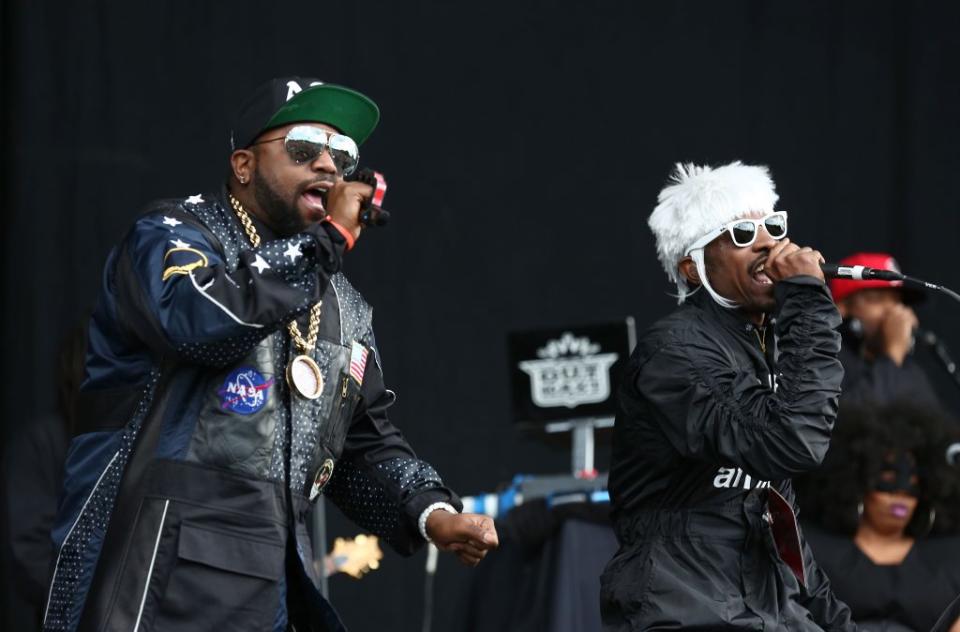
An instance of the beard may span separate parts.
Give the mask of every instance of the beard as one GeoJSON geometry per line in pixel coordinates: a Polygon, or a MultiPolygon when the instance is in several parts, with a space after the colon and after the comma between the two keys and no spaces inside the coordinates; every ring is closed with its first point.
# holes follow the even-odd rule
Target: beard
{"type": "Polygon", "coordinates": [[[308,227],[296,206],[296,197],[291,201],[285,200],[257,168],[254,172],[251,183],[253,187],[253,193],[258,207],[264,215],[265,222],[276,232],[279,237],[289,237],[304,231],[308,227]]]}

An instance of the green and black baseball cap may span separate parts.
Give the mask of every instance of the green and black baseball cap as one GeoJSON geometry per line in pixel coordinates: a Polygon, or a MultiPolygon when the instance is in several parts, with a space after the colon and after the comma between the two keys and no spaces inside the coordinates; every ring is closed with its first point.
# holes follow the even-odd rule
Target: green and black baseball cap
{"type": "Polygon", "coordinates": [[[231,132],[231,151],[248,147],[266,130],[298,122],[310,122],[328,124],[353,139],[359,146],[371,135],[379,120],[379,109],[375,102],[361,93],[339,85],[325,83],[317,79],[301,77],[285,77],[273,79],[259,86],[241,106],[231,132]]]}

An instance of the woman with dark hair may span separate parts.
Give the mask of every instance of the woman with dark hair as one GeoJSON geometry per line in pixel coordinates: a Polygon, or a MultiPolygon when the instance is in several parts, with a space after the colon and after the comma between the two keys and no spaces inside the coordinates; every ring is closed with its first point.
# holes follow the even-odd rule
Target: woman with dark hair
{"type": "MultiPolygon", "coordinates": [[[[958,522],[960,503],[960,474],[946,462],[946,448],[952,443],[948,424],[934,413],[901,404],[881,409],[843,408],[823,467],[801,484],[801,504],[806,510],[805,533],[818,561],[831,579],[836,596],[848,604],[861,629],[886,632],[929,631],[952,600],[960,593],[960,542],[958,522]]],[[[960,619],[949,630],[960,632],[960,619]]]]}

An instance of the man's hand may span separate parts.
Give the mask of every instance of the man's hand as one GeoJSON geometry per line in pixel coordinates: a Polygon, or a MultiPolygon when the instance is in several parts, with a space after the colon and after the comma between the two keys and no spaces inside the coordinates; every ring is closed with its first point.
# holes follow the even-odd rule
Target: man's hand
{"type": "Polygon", "coordinates": [[[359,236],[362,229],[360,222],[360,209],[365,200],[371,197],[374,191],[372,187],[361,182],[350,182],[339,180],[328,192],[325,205],[329,219],[342,227],[352,234],[356,240],[359,236]]]}
{"type": "Polygon", "coordinates": [[[815,277],[824,282],[824,275],[820,265],[825,261],[820,252],[809,247],[801,247],[791,242],[787,237],[778,242],[770,251],[763,270],[774,283],[795,276],[805,275],[815,277]]]}
{"type": "Polygon", "coordinates": [[[880,327],[880,339],[881,347],[880,351],[889,356],[894,363],[901,367],[907,354],[911,351],[914,344],[914,331],[919,323],[916,315],[910,307],[902,304],[898,304],[891,307],[886,313],[880,327]]]}
{"type": "Polygon", "coordinates": [[[497,547],[499,542],[493,521],[490,517],[478,514],[455,514],[442,510],[435,510],[427,517],[426,528],[428,536],[438,549],[456,553],[462,563],[475,567],[486,555],[491,550],[497,547]]]}

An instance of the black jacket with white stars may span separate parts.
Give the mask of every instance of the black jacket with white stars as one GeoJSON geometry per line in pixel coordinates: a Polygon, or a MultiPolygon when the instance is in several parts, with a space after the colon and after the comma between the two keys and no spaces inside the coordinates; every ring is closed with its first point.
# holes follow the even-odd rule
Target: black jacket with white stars
{"type": "Polygon", "coordinates": [[[386,413],[395,396],[385,386],[372,328],[372,309],[339,271],[346,241],[334,227],[322,222],[291,238],[275,239],[265,226],[256,224],[262,243],[254,249],[222,191],[218,194],[155,203],[136,223],[107,261],[101,296],[93,316],[76,432],[67,457],[64,492],[52,536],[57,554],[44,621],[44,630],[285,630],[294,621],[298,630],[341,630],[339,619],[315,590],[316,579],[305,521],[313,502],[322,492],[361,527],[387,540],[399,553],[410,554],[425,542],[416,523],[424,510],[437,501],[462,506],[430,465],[418,459],[386,413]],[[287,324],[295,318],[304,337],[308,337],[310,307],[322,302],[317,344],[308,354],[320,369],[319,397],[302,397],[286,374],[291,359],[304,352],[291,339],[287,324]]]}

